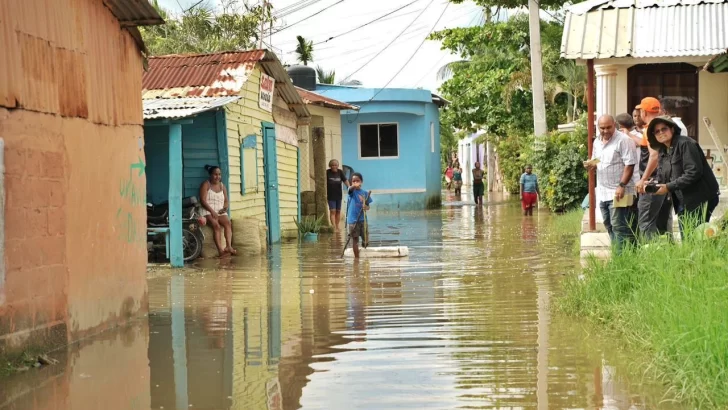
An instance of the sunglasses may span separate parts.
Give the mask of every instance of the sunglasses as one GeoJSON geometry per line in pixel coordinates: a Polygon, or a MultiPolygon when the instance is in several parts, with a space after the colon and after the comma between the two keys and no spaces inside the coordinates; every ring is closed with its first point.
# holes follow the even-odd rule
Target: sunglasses
{"type": "Polygon", "coordinates": [[[662,127],[660,128],[656,128],[654,129],[654,133],[655,135],[659,135],[668,132],[666,131],[671,131],[672,129],[668,127],[662,127]]]}

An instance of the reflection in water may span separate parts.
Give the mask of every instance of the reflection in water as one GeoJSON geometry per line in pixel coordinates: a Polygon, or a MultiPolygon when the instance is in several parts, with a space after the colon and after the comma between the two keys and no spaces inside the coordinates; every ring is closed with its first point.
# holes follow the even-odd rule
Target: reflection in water
{"type": "Polygon", "coordinates": [[[288,244],[274,247],[266,257],[238,257],[231,262],[203,261],[198,269],[149,279],[149,317],[130,326],[110,331],[58,354],[61,364],[0,381],[0,409],[42,407],[45,402],[62,409],[260,409],[549,408],[655,408],[660,392],[630,379],[609,364],[621,356],[592,343],[576,324],[550,313],[550,304],[562,273],[578,265],[567,247],[544,235],[550,216],[542,213],[524,219],[517,204],[493,197],[480,209],[465,194],[460,202],[447,197],[443,212],[377,215],[370,219],[373,245],[401,243],[410,247],[410,258],[353,261],[340,258],[344,235],[320,238],[320,243],[288,244]]]}

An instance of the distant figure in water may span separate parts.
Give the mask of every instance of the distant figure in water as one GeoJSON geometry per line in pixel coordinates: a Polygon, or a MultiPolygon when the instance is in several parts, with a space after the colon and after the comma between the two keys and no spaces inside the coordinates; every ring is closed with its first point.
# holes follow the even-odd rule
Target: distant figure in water
{"type": "Polygon", "coordinates": [[[326,170],[327,184],[327,200],[329,208],[330,221],[336,230],[338,230],[341,218],[342,196],[343,198],[342,183],[348,187],[349,183],[344,173],[340,168],[339,162],[335,159],[332,159],[329,163],[329,169],[326,170]]]}
{"type": "Polygon", "coordinates": [[[537,204],[538,198],[540,195],[537,176],[532,173],[532,165],[527,165],[520,179],[520,197],[524,214],[525,215],[533,215],[533,209],[537,204]]]}
{"type": "Polygon", "coordinates": [[[347,213],[347,221],[349,233],[353,243],[352,245],[355,257],[359,258],[359,238],[361,237],[366,241],[364,226],[365,222],[364,211],[369,209],[369,205],[373,202],[370,196],[370,193],[362,189],[363,177],[360,173],[353,173],[351,177],[351,183],[348,194],[347,213]]]}
{"type": "Polygon", "coordinates": [[[483,180],[484,176],[484,172],[481,168],[480,162],[476,162],[472,171],[473,181],[473,192],[474,198],[476,205],[483,205],[484,185],[483,180]]]}
{"type": "Polygon", "coordinates": [[[453,169],[453,180],[455,191],[455,195],[460,195],[461,193],[462,181],[462,169],[458,167],[453,169]]]}
{"type": "Polygon", "coordinates": [[[208,172],[210,178],[202,183],[199,190],[199,195],[202,207],[201,214],[211,226],[213,230],[213,236],[215,244],[221,257],[229,255],[236,255],[237,251],[232,246],[232,231],[231,222],[227,215],[229,204],[227,192],[222,180],[221,169],[217,166],[206,165],[205,168],[208,172]],[[223,229],[227,247],[222,246],[222,235],[223,229]]]}
{"type": "Polygon", "coordinates": [[[452,190],[452,185],[454,170],[453,168],[449,163],[444,173],[448,191],[452,190]]]}

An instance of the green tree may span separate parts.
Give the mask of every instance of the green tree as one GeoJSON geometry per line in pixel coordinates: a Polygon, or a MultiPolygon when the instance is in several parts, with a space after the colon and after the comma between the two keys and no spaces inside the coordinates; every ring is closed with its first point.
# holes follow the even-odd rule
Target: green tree
{"type": "Polygon", "coordinates": [[[309,62],[313,60],[313,42],[306,39],[300,35],[296,37],[297,41],[297,45],[295,51],[297,55],[297,61],[301,62],[303,65],[307,66],[309,62]]]}
{"type": "MultiPolygon", "coordinates": [[[[482,26],[448,29],[434,33],[430,38],[442,41],[442,47],[460,56],[461,60],[440,69],[440,76],[450,76],[441,87],[444,97],[452,101],[443,114],[455,127],[472,131],[484,128],[491,137],[503,138],[512,132],[527,134],[533,133],[533,120],[530,84],[529,29],[527,15],[518,14],[505,21],[490,22],[482,26]]],[[[541,21],[542,41],[544,68],[548,78],[557,78],[551,75],[560,64],[559,53],[563,27],[560,23],[541,21]]],[[[551,129],[566,117],[566,97],[556,96],[547,103],[548,124],[551,129]]]]}
{"type": "Polygon", "coordinates": [[[261,34],[259,30],[261,23],[272,21],[270,5],[266,2],[260,5],[250,6],[237,0],[220,0],[219,5],[219,12],[203,2],[183,11],[180,15],[175,16],[169,11],[164,9],[158,4],[158,0],[154,0],[153,5],[165,20],[166,24],[157,26],[143,27],[139,30],[151,55],[195,53],[206,53],[222,51],[236,51],[252,49],[256,47],[261,34]]]}
{"type": "Polygon", "coordinates": [[[316,69],[318,80],[319,83],[324,84],[335,84],[335,70],[325,71],[322,66],[317,66],[316,69]]]}

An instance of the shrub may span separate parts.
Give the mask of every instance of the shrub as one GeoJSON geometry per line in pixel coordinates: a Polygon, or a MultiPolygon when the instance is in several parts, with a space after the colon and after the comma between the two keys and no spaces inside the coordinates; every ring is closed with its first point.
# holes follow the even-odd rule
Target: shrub
{"type": "Polygon", "coordinates": [[[520,192],[520,179],[525,167],[531,159],[534,139],[533,135],[526,135],[512,134],[497,142],[497,152],[499,160],[499,165],[503,180],[504,185],[507,191],[514,194],[520,192]]]}
{"type": "Polygon", "coordinates": [[[562,212],[579,205],[588,191],[587,173],[583,167],[582,163],[587,157],[587,134],[585,117],[582,117],[578,122],[576,130],[570,133],[561,133],[553,132],[537,140],[532,155],[535,171],[539,177],[540,188],[542,196],[541,200],[554,212],[562,212]]]}
{"type": "Polygon", "coordinates": [[[310,233],[317,233],[320,231],[323,221],[324,215],[322,215],[317,218],[314,216],[306,216],[300,221],[294,216],[294,222],[298,229],[301,234],[310,233]]]}

